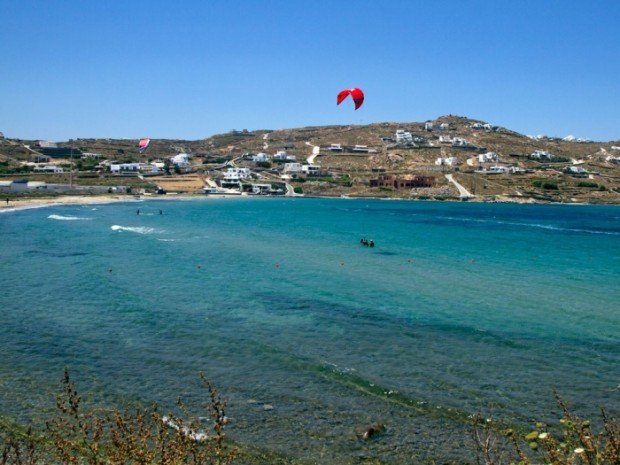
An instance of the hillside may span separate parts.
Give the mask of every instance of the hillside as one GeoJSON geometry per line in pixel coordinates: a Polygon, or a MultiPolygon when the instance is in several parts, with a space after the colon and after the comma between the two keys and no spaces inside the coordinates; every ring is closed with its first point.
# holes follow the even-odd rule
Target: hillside
{"type": "MultiPolygon", "coordinates": [[[[218,182],[231,161],[236,167],[250,168],[254,182],[285,182],[307,195],[362,196],[401,198],[460,198],[459,189],[445,176],[451,174],[453,179],[476,200],[489,200],[620,203],[620,141],[599,142],[563,140],[555,138],[531,138],[505,128],[488,125],[481,121],[449,115],[428,122],[410,123],[378,123],[361,126],[323,126],[277,130],[233,131],[196,141],[153,139],[145,155],[136,153],[137,139],[81,139],[58,143],[58,147],[75,149],[74,165],[80,172],[74,174],[75,183],[113,185],[120,178],[95,166],[101,162],[118,163],[164,161],[181,152],[192,155],[190,167],[166,176],[142,179],[123,176],[123,184],[151,188],[174,180],[174,191],[199,191],[206,177],[218,182]],[[313,152],[313,146],[320,147],[318,155],[310,159],[317,167],[314,173],[284,173],[284,161],[271,158],[279,150],[295,156],[298,163],[307,163],[313,152]],[[260,164],[251,160],[251,155],[265,152],[271,159],[260,164]],[[79,153],[93,153],[101,156],[95,160],[79,159],[79,153]],[[477,157],[490,152],[495,153],[482,163],[477,157]],[[192,180],[187,189],[182,188],[185,177],[192,180]],[[444,158],[445,165],[436,165],[437,158],[444,158]],[[433,127],[425,127],[425,123],[432,123],[433,127]]],[[[68,174],[35,174],[31,172],[39,150],[37,141],[0,139],[0,177],[5,180],[18,177],[51,182],[67,182],[68,174]]],[[[47,161],[69,169],[72,161],[66,158],[47,161]]]]}

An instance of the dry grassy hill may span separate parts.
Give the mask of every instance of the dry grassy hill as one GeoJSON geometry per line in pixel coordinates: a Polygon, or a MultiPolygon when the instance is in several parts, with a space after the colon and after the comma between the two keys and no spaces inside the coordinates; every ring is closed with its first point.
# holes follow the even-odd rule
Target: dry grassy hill
{"type": "MultiPolygon", "coordinates": [[[[73,147],[82,152],[98,153],[110,161],[123,162],[162,160],[181,152],[193,154],[192,162],[197,173],[218,174],[212,170],[233,159],[238,166],[256,167],[243,154],[265,152],[271,156],[281,149],[297,157],[297,162],[304,162],[312,154],[313,146],[321,146],[320,154],[314,161],[321,166],[321,177],[292,179],[291,184],[312,195],[349,195],[409,198],[450,198],[459,196],[457,189],[444,175],[449,174],[478,199],[540,200],[574,202],[620,203],[620,166],[605,159],[610,156],[620,157],[619,141],[601,142],[580,142],[549,139],[536,140],[505,128],[477,129],[471,126],[485,122],[449,115],[432,120],[434,131],[425,130],[425,123],[377,123],[368,125],[324,126],[276,130],[234,131],[195,141],[154,139],[146,153],[141,155],[136,152],[138,139],[79,139],[60,143],[60,147],[73,147]],[[371,187],[371,182],[381,176],[390,176],[396,179],[407,179],[417,176],[428,176],[434,180],[432,188],[409,188],[371,187]],[[495,165],[518,168],[519,174],[483,174],[476,171],[482,168],[474,158],[487,151],[498,153],[499,161],[485,166],[495,165]],[[398,146],[388,139],[398,130],[409,131],[414,138],[423,138],[426,142],[413,147],[398,146]],[[460,148],[440,141],[440,136],[446,139],[463,138],[476,147],[460,148]],[[459,164],[455,167],[434,165],[438,157],[457,157],[459,164]],[[528,157],[536,150],[548,151],[555,156],[553,160],[535,160],[528,157]],[[575,177],[564,172],[569,166],[582,167],[587,173],[584,177],[575,177]],[[357,145],[367,146],[370,153],[354,153],[349,149],[357,145]],[[350,148],[342,152],[332,152],[327,149],[333,143],[350,148]],[[437,130],[441,123],[448,124],[447,130],[437,130]]],[[[35,153],[24,146],[36,147],[38,142],[4,139],[0,143],[0,174],[27,161],[32,161],[35,153]]],[[[275,176],[278,165],[273,163],[271,175],[275,176]]]]}

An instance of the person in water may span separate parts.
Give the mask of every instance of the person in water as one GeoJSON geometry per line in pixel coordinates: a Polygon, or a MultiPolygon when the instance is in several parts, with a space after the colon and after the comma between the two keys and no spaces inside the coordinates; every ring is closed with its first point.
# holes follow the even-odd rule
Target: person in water
{"type": "Polygon", "coordinates": [[[373,246],[375,245],[373,240],[370,240],[368,244],[370,248],[371,247],[375,247],[373,246]]]}
{"type": "Polygon", "coordinates": [[[140,215],[140,209],[137,209],[136,214],[139,215],[140,215]]]}

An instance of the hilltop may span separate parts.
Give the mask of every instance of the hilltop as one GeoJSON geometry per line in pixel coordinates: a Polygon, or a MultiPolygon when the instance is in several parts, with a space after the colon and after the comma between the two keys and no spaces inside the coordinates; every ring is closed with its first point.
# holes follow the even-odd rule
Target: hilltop
{"type": "Polygon", "coordinates": [[[0,138],[0,180],[20,178],[56,183],[68,182],[71,163],[77,169],[72,180],[77,185],[123,185],[147,191],[162,187],[167,190],[200,192],[203,185],[221,185],[229,168],[248,168],[252,175],[238,179],[239,189],[247,191],[251,183],[267,183],[280,188],[286,183],[290,192],[321,196],[366,196],[396,198],[444,199],[465,197],[478,200],[620,203],[620,141],[597,142],[549,137],[530,137],[483,121],[449,115],[423,122],[405,123],[388,122],[365,125],[304,127],[293,129],[233,131],[199,140],[152,139],[148,150],[143,154],[136,153],[137,139],[81,139],[59,142],[55,148],[49,148],[37,141],[0,138]],[[159,172],[126,173],[122,176],[109,173],[109,165],[123,163],[148,163],[161,162],[159,172]],[[62,167],[64,173],[33,173],[34,168],[52,164],[62,167]],[[168,159],[180,153],[189,154],[189,163],[175,167],[168,159]],[[294,161],[300,166],[285,165],[294,161]]]}

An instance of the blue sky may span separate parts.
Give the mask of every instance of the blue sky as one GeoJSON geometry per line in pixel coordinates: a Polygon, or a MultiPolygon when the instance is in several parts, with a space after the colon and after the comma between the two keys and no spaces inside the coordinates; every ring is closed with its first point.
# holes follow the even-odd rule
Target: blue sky
{"type": "Polygon", "coordinates": [[[446,114],[456,114],[484,120],[529,134],[587,137],[597,140],[620,139],[620,1],[436,1],[294,1],[189,0],[185,1],[0,0],[0,129],[8,137],[60,140],[81,137],[137,137],[198,139],[233,129],[270,129],[332,124],[362,124],[385,121],[422,121],[446,114]],[[365,89],[365,106],[355,112],[351,101],[335,106],[336,92],[354,85],[365,89]]]}

